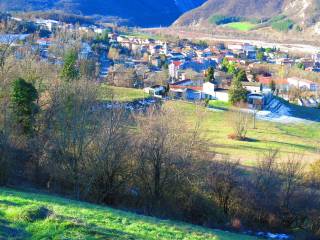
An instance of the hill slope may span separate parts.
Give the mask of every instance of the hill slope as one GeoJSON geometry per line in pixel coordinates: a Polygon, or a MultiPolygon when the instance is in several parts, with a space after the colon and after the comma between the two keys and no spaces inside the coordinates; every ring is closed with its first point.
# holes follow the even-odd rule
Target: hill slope
{"type": "Polygon", "coordinates": [[[169,239],[198,240],[202,239],[211,240],[234,240],[238,239],[247,240],[252,240],[256,238],[215,230],[211,230],[187,224],[170,221],[161,220],[154,218],[141,216],[126,212],[98,206],[45,195],[26,193],[0,188],[0,239],[110,239],[115,240],[120,239],[135,240],[133,239],[156,240],[169,239]]]}
{"type": "Polygon", "coordinates": [[[157,4],[152,0],[137,0],[133,1],[129,0],[0,0],[0,11],[19,11],[42,10],[61,10],[65,12],[80,13],[86,15],[90,15],[97,14],[107,16],[115,16],[127,19],[131,25],[150,26],[169,25],[179,17],[184,12],[201,5],[206,0],[162,0],[161,3],[157,4]]]}
{"type": "Polygon", "coordinates": [[[217,16],[219,15],[231,17],[242,17],[248,19],[257,19],[255,20],[270,19],[282,16],[293,21],[295,25],[300,27],[304,30],[311,31],[315,33],[320,33],[320,0],[241,0],[209,0],[201,6],[186,13],[177,20],[174,25],[179,26],[187,26],[193,24],[205,25],[209,23],[212,16],[217,16]]]}
{"type": "Polygon", "coordinates": [[[185,14],[177,20],[176,25],[186,25],[190,24],[195,21],[197,22],[201,21],[205,21],[209,19],[213,15],[219,15],[232,16],[254,18],[260,18],[272,16],[276,15],[280,13],[282,8],[283,0],[221,0],[208,0],[205,4],[185,14]]]}

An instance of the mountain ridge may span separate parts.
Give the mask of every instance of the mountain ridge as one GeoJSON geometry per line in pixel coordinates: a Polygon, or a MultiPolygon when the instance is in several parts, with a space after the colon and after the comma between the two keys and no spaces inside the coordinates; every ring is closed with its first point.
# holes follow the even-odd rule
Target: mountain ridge
{"type": "Polygon", "coordinates": [[[167,26],[171,24],[184,12],[201,5],[206,0],[162,0],[160,4],[155,4],[153,0],[137,0],[133,1],[127,0],[1,0],[0,5],[0,11],[32,11],[55,10],[61,10],[65,12],[87,15],[91,15],[116,16],[128,20],[129,25],[136,26],[151,27],[163,25],[167,26]]]}

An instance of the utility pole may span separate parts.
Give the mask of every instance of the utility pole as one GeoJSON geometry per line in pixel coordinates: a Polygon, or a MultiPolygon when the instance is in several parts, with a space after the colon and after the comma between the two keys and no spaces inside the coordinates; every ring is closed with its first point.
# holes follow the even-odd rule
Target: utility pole
{"type": "Polygon", "coordinates": [[[253,106],[253,129],[257,129],[256,126],[256,122],[257,108],[256,103],[254,103],[253,106]]]}

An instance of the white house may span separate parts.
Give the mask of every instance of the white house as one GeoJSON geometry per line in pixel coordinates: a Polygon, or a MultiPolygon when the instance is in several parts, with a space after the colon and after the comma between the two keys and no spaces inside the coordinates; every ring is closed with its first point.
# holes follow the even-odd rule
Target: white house
{"type": "Polygon", "coordinates": [[[215,89],[216,87],[214,83],[209,82],[205,82],[203,85],[203,93],[205,96],[205,98],[214,98],[215,96],[215,89]]]}
{"type": "Polygon", "coordinates": [[[308,90],[311,91],[316,91],[320,90],[319,85],[316,83],[312,81],[295,77],[291,77],[293,78],[288,78],[288,84],[297,88],[302,89],[308,90]]]}
{"type": "Polygon", "coordinates": [[[320,53],[317,53],[313,55],[312,58],[315,63],[319,63],[320,61],[320,53]]]}
{"type": "Polygon", "coordinates": [[[169,65],[169,74],[171,78],[175,78],[178,79],[179,77],[179,72],[180,66],[181,66],[183,62],[179,61],[174,61],[170,64],[169,65]]]}

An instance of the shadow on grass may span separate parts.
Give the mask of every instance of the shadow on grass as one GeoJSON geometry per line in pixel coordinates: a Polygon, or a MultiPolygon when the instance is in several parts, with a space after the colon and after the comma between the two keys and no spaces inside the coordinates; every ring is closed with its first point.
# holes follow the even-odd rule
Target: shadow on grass
{"type": "Polygon", "coordinates": [[[243,142],[260,142],[260,140],[252,138],[246,138],[242,140],[238,140],[236,141],[243,142]]]}
{"type": "MultiPolygon", "coordinates": [[[[83,220],[75,218],[62,216],[60,215],[61,216],[56,216],[53,220],[53,221],[57,221],[60,225],[60,223],[68,223],[68,225],[67,229],[63,229],[64,233],[68,235],[68,232],[72,233],[73,232],[78,232],[80,233],[86,238],[101,240],[105,240],[109,239],[116,240],[140,240],[144,239],[144,238],[138,235],[130,233],[115,229],[112,229],[105,227],[98,226],[94,224],[88,224],[83,221],[83,220]]],[[[56,236],[49,236],[53,238],[58,237],[56,236]]]]}
{"type": "Polygon", "coordinates": [[[23,229],[12,227],[10,222],[4,219],[3,216],[4,216],[2,212],[0,212],[0,240],[14,239],[15,240],[25,239],[29,237],[29,234],[23,229]]]}
{"type": "Polygon", "coordinates": [[[17,206],[21,206],[22,204],[21,203],[17,203],[6,200],[0,200],[0,205],[13,206],[13,207],[17,206]]]}

